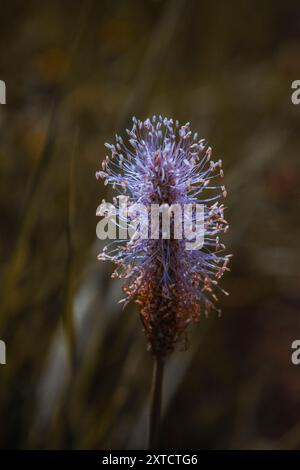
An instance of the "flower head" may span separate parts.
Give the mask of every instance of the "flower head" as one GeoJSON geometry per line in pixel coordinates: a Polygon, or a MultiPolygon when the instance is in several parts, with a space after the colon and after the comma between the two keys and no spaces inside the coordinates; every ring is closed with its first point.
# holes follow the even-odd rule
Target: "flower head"
{"type": "MultiPolygon", "coordinates": [[[[222,161],[211,161],[211,149],[203,139],[199,140],[197,134],[192,134],[189,123],[182,126],[170,119],[155,116],[142,122],[134,117],[132,129],[127,131],[129,138],[129,149],[124,143],[122,138],[117,135],[115,144],[105,144],[112,154],[102,162],[102,170],[95,175],[104,179],[104,184],[111,184],[120,195],[128,196],[128,207],[140,203],[150,210],[152,205],[176,204],[181,206],[200,204],[204,205],[204,236],[202,249],[186,250],[187,237],[165,239],[160,228],[158,240],[133,236],[128,239],[114,241],[104,249],[99,258],[113,261],[117,267],[112,277],[124,278],[125,305],[133,298],[140,307],[140,314],[150,350],[156,355],[165,356],[173,350],[176,343],[183,338],[186,328],[190,323],[197,322],[202,314],[206,315],[212,310],[220,311],[214,306],[218,299],[216,293],[219,289],[225,293],[219,286],[219,280],[228,269],[229,255],[224,255],[225,246],[219,241],[219,234],[227,231],[228,225],[224,217],[224,205],[218,201],[227,195],[224,185],[214,183],[215,179],[223,178],[222,161]]],[[[169,220],[174,225],[173,217],[169,220]]],[[[117,209],[117,215],[121,216],[117,209]]]]}

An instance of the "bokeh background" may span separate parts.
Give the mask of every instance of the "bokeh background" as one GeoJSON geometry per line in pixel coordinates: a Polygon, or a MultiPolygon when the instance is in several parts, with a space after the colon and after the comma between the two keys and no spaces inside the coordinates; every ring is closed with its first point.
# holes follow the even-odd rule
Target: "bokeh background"
{"type": "Polygon", "coordinates": [[[228,193],[227,217],[232,225],[224,243],[234,255],[231,270],[222,283],[231,296],[222,298],[223,318],[212,315],[190,330],[188,351],[173,354],[166,371],[161,447],[183,449],[300,448],[300,368],[291,363],[291,342],[300,338],[299,222],[300,200],[300,107],[291,103],[291,82],[300,78],[300,17],[298,1],[121,0],[1,1],[0,78],[7,83],[7,105],[0,105],[0,209],[1,231],[0,258],[0,338],[7,344],[7,365],[0,365],[0,447],[42,449],[110,449],[144,448],[152,361],[147,351],[136,307],[131,305],[123,312],[117,302],[122,296],[119,282],[109,279],[113,266],[95,261],[102,244],[96,237],[96,208],[104,196],[111,197],[94,175],[106,153],[103,144],[130,125],[132,114],[142,119],[154,113],[193,123],[191,127],[210,142],[216,158],[222,157],[228,193]]]}

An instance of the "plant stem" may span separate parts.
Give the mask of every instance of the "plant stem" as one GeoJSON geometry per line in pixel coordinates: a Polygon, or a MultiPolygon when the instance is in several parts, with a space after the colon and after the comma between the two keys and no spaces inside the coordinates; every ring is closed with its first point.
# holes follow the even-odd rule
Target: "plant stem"
{"type": "Polygon", "coordinates": [[[164,367],[164,359],[160,356],[155,356],[154,359],[153,371],[152,386],[151,394],[150,415],[148,445],[149,450],[157,449],[159,441],[160,421],[161,416],[162,394],[163,379],[164,367]]]}

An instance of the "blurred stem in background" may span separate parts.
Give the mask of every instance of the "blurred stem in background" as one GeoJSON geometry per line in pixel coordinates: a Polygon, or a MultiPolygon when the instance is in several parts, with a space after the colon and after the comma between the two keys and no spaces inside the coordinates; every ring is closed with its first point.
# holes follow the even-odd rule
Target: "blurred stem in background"
{"type": "Polygon", "coordinates": [[[69,181],[68,213],[66,228],[67,250],[67,255],[65,277],[65,306],[63,320],[64,326],[64,330],[70,362],[71,370],[75,372],[77,359],[76,354],[76,343],[74,319],[74,310],[73,306],[74,294],[74,253],[75,249],[74,244],[73,235],[75,219],[75,173],[74,162],[78,139],[78,128],[75,133],[73,150],[70,158],[69,181]]]}

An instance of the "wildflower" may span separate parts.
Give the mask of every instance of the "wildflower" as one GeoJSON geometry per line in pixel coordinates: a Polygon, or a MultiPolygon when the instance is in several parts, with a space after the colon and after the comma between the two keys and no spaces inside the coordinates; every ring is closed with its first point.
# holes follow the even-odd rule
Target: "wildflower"
{"type": "MultiPolygon", "coordinates": [[[[230,255],[224,255],[225,246],[220,242],[219,234],[227,231],[228,225],[224,217],[224,206],[219,200],[226,196],[226,188],[221,184],[214,184],[215,178],[223,178],[222,161],[212,162],[211,157],[212,151],[203,138],[198,140],[197,133],[192,134],[189,123],[182,126],[170,119],[155,116],[142,122],[134,117],[132,129],[127,131],[129,143],[129,149],[117,134],[115,144],[105,144],[112,154],[102,162],[102,170],[95,175],[104,179],[104,184],[110,184],[120,195],[127,196],[129,207],[140,202],[150,210],[152,204],[178,204],[182,207],[187,204],[204,204],[204,244],[200,250],[187,250],[185,246],[188,237],[164,239],[161,232],[158,240],[132,236],[128,239],[114,241],[105,248],[98,258],[104,260],[110,260],[115,263],[116,269],[112,276],[124,279],[125,305],[133,298],[139,306],[141,318],[148,343],[149,350],[156,356],[165,357],[173,350],[176,343],[185,337],[187,325],[197,322],[202,314],[208,315],[211,310],[221,311],[214,306],[218,300],[216,291],[220,290],[227,294],[219,285],[219,280],[228,269],[230,255]]],[[[123,225],[121,219],[119,229],[123,225]]]]}

